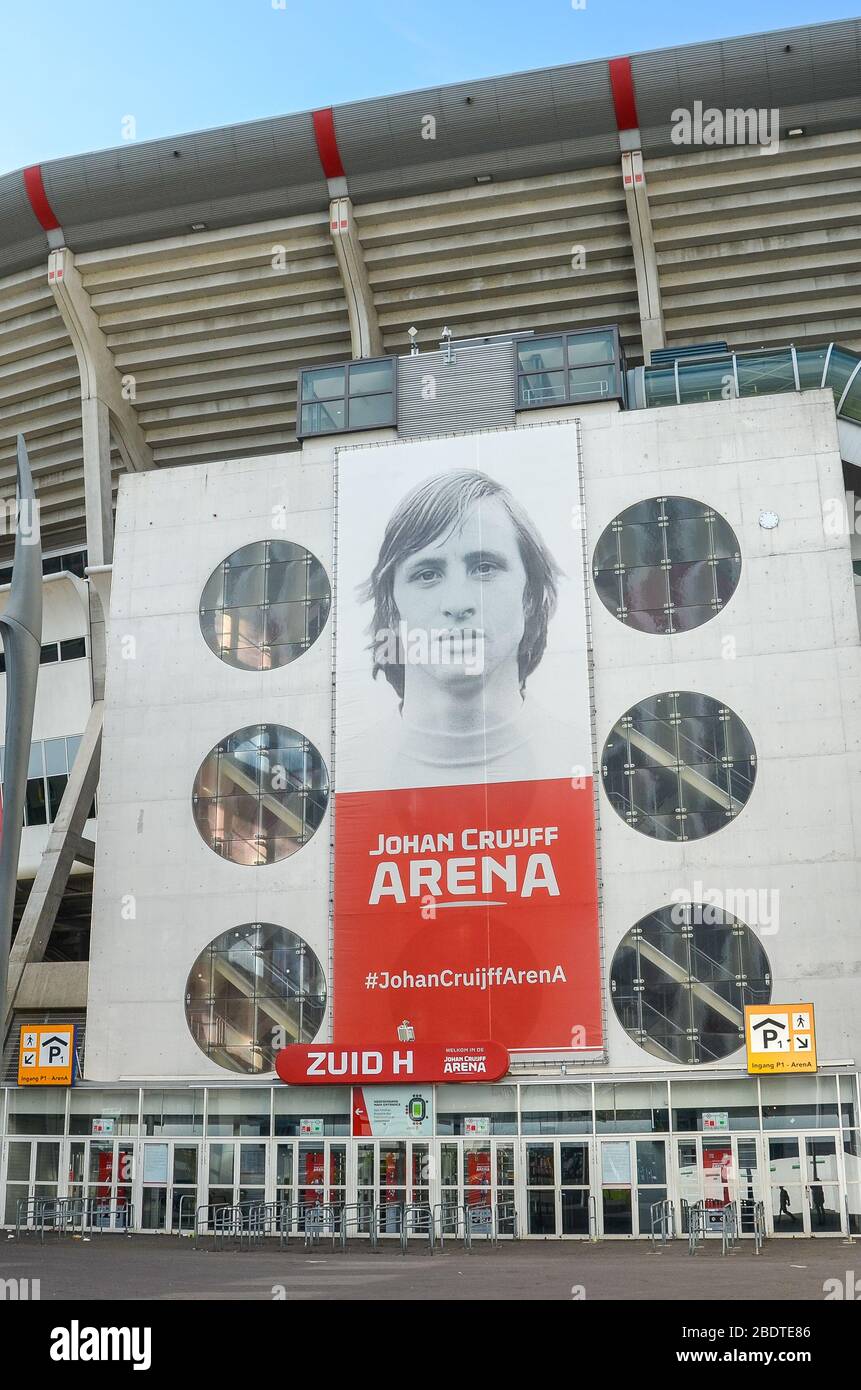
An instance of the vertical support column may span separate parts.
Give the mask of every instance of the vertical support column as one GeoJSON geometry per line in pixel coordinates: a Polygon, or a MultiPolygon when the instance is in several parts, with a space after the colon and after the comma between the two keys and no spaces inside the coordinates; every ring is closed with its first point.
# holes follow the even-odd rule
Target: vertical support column
{"type": "Polygon", "coordinates": [[[365,263],[363,249],[356,230],[352,200],[347,196],[332,198],[330,206],[330,232],[346,296],[351,335],[351,353],[354,358],[383,356],[383,343],[376,309],[365,263]]]}
{"type": "Polygon", "coordinates": [[[619,136],[623,186],[635,268],[644,359],[648,365],[652,350],[665,346],[665,339],[658,269],[648,199],[631,58],[623,57],[609,61],[608,76],[619,136]]]}
{"type": "Polygon", "coordinates": [[[333,108],[322,108],[311,113],[314,134],[323,175],[326,179],[330,202],[329,226],[339,270],[346,298],[351,337],[351,352],[354,359],[384,355],[382,337],[361,243],[356,228],[347,175],[339,148],[333,108]]]}
{"type": "Polygon", "coordinates": [[[92,395],[82,400],[82,427],[84,466],[84,486],[88,558],[91,565],[111,564],[113,548],[113,523],[112,500],[110,418],[108,407],[98,395],[92,395]]]}
{"type": "Polygon", "coordinates": [[[644,358],[648,365],[652,350],[666,346],[658,268],[649,207],[642,152],[638,149],[622,153],[622,175],[635,267],[644,358]]]}

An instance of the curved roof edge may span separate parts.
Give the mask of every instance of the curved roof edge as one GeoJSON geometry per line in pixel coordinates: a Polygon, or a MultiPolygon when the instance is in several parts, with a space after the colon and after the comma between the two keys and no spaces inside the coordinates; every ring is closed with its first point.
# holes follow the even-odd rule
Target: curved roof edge
{"type": "Polygon", "coordinates": [[[411,92],[145,142],[51,161],[0,177],[0,275],[26,269],[45,259],[46,242],[82,252],[189,233],[194,222],[217,228],[327,210],[331,191],[348,191],[360,202],[468,186],[481,174],[504,180],[616,163],[619,156],[619,132],[638,125],[645,155],[652,157],[681,152],[670,136],[673,110],[701,101],[704,107],[778,109],[781,129],[802,126],[808,135],[861,126],[861,19],[850,19],[631,55],[630,59],[602,59],[411,92]],[[422,138],[422,125],[432,115],[434,138],[422,138]]]}

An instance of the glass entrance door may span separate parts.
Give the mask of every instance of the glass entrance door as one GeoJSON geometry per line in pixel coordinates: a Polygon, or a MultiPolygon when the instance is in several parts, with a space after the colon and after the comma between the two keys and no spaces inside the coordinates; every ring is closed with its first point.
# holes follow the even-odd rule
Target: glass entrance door
{"type": "Polygon", "coordinates": [[[347,1179],[347,1145],[343,1142],[322,1138],[279,1140],[275,1152],[274,1192],[277,1202],[293,1206],[330,1206],[340,1211],[346,1203],[347,1179]]]}
{"type": "Polygon", "coordinates": [[[706,1212],[705,1234],[719,1235],[722,1227],[722,1210],[727,1204],[734,1203],[738,1214],[740,1236],[754,1235],[754,1217],[756,1201],[762,1200],[762,1173],[759,1157],[759,1137],[726,1134],[675,1140],[676,1172],[677,1232],[683,1236],[688,1230],[688,1210],[701,1202],[706,1212]]]}
{"type": "Polygon", "coordinates": [[[198,1142],[177,1140],[145,1140],[141,1147],[139,1207],[140,1211],[140,1228],[144,1230],[180,1232],[194,1231],[197,1208],[205,1203],[205,1198],[201,1189],[202,1179],[200,1156],[201,1148],[198,1142]]]}
{"type": "Polygon", "coordinates": [[[136,1225],[133,1211],[134,1141],[120,1138],[102,1138],[86,1140],[70,1139],[69,1146],[67,1196],[86,1198],[86,1223],[100,1229],[127,1229],[136,1225]]]}
{"type": "Polygon", "coordinates": [[[605,1238],[651,1235],[651,1208],[667,1199],[667,1160],[665,1139],[626,1139],[602,1139],[598,1141],[600,1168],[596,1176],[599,1188],[597,1206],[600,1234],[605,1238]]]}
{"type": "Polygon", "coordinates": [[[548,1139],[541,1141],[528,1141],[525,1145],[526,1207],[526,1234],[532,1236],[589,1236],[590,1174],[592,1166],[589,1140],[548,1139]]]}
{"type": "Polygon", "coordinates": [[[811,1236],[842,1235],[845,1230],[842,1177],[840,1167],[841,1148],[837,1134],[794,1135],[771,1135],[767,1136],[771,1224],[774,1236],[811,1236]]]}
{"type": "Polygon", "coordinates": [[[59,1196],[60,1152],[60,1140],[25,1140],[10,1139],[7,1144],[6,1173],[5,1224],[15,1226],[20,1205],[22,1224],[32,1225],[34,1210],[33,1199],[41,1197],[50,1198],[59,1196]]]}
{"type": "Polygon", "coordinates": [[[208,1194],[204,1200],[210,1207],[231,1206],[254,1202],[264,1202],[266,1195],[266,1161],[267,1143],[260,1141],[210,1141],[207,1145],[206,1165],[208,1184],[208,1194]]]}
{"type": "Polygon", "coordinates": [[[356,1147],[356,1186],[357,1202],[365,1209],[360,1228],[369,1229],[371,1209],[376,1213],[377,1229],[380,1235],[400,1234],[402,1226],[404,1207],[416,1204],[429,1205],[431,1200],[431,1170],[429,1141],[380,1139],[360,1141],[356,1147]]]}
{"type": "Polygon", "coordinates": [[[441,1210],[437,1212],[445,1234],[453,1234],[467,1210],[473,1233],[492,1229],[495,1213],[499,1235],[512,1236],[517,1228],[515,1212],[515,1140],[488,1137],[474,1139],[442,1140],[438,1147],[438,1196],[432,1194],[432,1201],[440,1204],[441,1210]]]}

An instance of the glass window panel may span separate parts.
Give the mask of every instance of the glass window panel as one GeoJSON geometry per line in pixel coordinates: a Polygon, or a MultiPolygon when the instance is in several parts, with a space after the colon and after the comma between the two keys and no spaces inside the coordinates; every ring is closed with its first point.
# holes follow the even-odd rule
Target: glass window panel
{"type": "Polygon", "coordinates": [[[553,1187],[556,1180],[556,1173],[554,1145],[529,1143],[526,1147],[527,1187],[546,1186],[553,1187]]]}
{"type": "Polygon", "coordinates": [[[316,748],[295,731],[270,724],[244,728],[223,741],[202,763],[193,786],[193,813],[201,837],[216,852],[238,864],[273,863],[305,844],[320,824],[328,803],[328,772],[316,748]],[[212,795],[214,782],[219,790],[212,795]]]}
{"type": "MultiPolygon", "coordinates": [[[[276,1052],[291,1042],[311,1042],[319,1030],[324,1016],[326,991],[322,967],[309,946],[291,932],[271,924],[249,924],[222,934],[204,951],[192,967],[186,987],[186,1019],[193,1038],[208,1057],[228,1070],[257,1073],[274,1070],[276,1052]]],[[[268,1109],[220,1119],[210,1106],[210,1132],[222,1133],[224,1124],[234,1125],[227,1133],[268,1133],[268,1109]]],[[[268,1089],[257,1105],[268,1105],[268,1089]]]]}
{"type": "Polygon", "coordinates": [[[46,789],[44,780],[42,776],[37,779],[31,779],[27,781],[26,788],[25,811],[25,823],[29,826],[47,824],[48,818],[47,812],[46,789]]]}
{"type": "MultiPolygon", "coordinates": [[[[703,920],[703,908],[698,905],[680,914],[679,905],[667,906],[635,926],[621,942],[611,965],[611,996],[616,1014],[629,1036],[653,1056],[669,1056],[693,1064],[725,1057],[744,1045],[743,1010],[747,1003],[768,1002],[771,990],[771,969],[761,944],[745,925],[728,914],[715,925],[703,920]],[[675,951],[667,950],[667,940],[674,932],[684,939],[675,951]],[[654,932],[655,918],[662,918],[666,934],[654,932]]],[[[695,1122],[689,1117],[676,1128],[688,1128],[695,1122]]]]}
{"type": "Polygon", "coordinates": [[[346,372],[344,366],[334,366],[302,371],[302,400],[321,400],[344,395],[346,390],[346,372]]]}
{"type": "Polygon", "coordinates": [[[614,366],[577,367],[569,372],[568,377],[569,396],[572,401],[610,399],[618,394],[617,375],[614,366]]]}
{"type": "Polygon", "coordinates": [[[679,390],[680,403],[689,403],[727,399],[731,399],[735,393],[732,357],[728,356],[715,361],[709,362],[678,362],[679,390]]]}
{"type": "Polygon", "coordinates": [[[44,747],[45,753],[45,768],[48,776],[62,775],[68,773],[65,737],[45,741],[44,747]]]}
{"type": "Polygon", "coordinates": [[[615,336],[612,330],[572,334],[567,337],[568,360],[569,367],[585,363],[613,362],[615,357],[615,336]]]}
{"type": "Polygon", "coordinates": [[[715,601],[714,566],[706,560],[701,562],[672,564],[669,573],[670,600],[674,605],[681,606],[709,605],[715,601]]]}
{"type": "Polygon", "coordinates": [[[563,368],[563,338],[561,336],[539,339],[531,339],[527,342],[519,342],[517,348],[520,373],[556,370],[563,368]]]}
{"type": "Polygon", "coordinates": [[[394,398],[392,394],[351,397],[349,404],[349,429],[390,426],[394,425],[394,398]]]}
{"type": "Polygon", "coordinates": [[[60,657],[62,661],[66,661],[84,658],[86,655],[86,641],[84,637],[67,639],[60,642],[60,657]]]}
{"type": "Polygon", "coordinates": [[[740,574],[738,544],[730,526],[702,503],[691,499],[672,497],[637,504],[621,514],[601,535],[593,561],[593,572],[619,566],[624,606],[620,612],[615,590],[606,582],[597,588],[603,603],[622,621],[638,630],[656,632],[687,631],[711,619],[732,596],[740,574]],[[619,562],[613,557],[618,538],[619,562]]]}
{"type": "Polygon", "coordinates": [[[773,351],[760,354],[746,354],[737,357],[737,368],[739,388],[739,394],[743,397],[755,395],[794,391],[795,387],[793,364],[789,349],[782,353],[773,351]]]}
{"type": "Polygon", "coordinates": [[[309,405],[302,405],[301,410],[301,430],[303,434],[323,434],[333,432],[343,431],[345,427],[346,407],[345,400],[309,405]]]}
{"type": "Polygon", "coordinates": [[[57,817],[68,780],[67,775],[48,777],[48,806],[49,819],[52,824],[57,817]]]}
{"type": "Polygon", "coordinates": [[[644,387],[646,406],[652,408],[677,403],[676,392],[675,373],[673,368],[646,368],[644,372],[644,387]]]}
{"type": "Polygon", "coordinates": [[[619,552],[619,563],[627,567],[650,566],[661,566],[664,561],[664,528],[653,522],[649,524],[625,524],[618,530],[619,552]]]}
{"type": "Polygon", "coordinates": [[[8,1153],[7,1182],[17,1181],[29,1182],[31,1159],[31,1146],[29,1142],[13,1142],[9,1144],[8,1153]]]}
{"type": "Polygon", "coordinates": [[[284,665],[295,659],[318,638],[328,616],[330,601],[329,581],[319,560],[304,548],[288,541],[255,542],[233,553],[213,573],[203,591],[200,612],[201,631],[210,649],[221,659],[241,670],[265,670],[284,665]]]}
{"type": "Polygon", "coordinates": [[[350,363],[349,376],[349,392],[351,397],[359,394],[393,392],[394,364],[392,358],[381,361],[356,362],[350,363]]]}
{"type": "Polygon", "coordinates": [[[519,377],[519,405],[545,405],[566,400],[566,387],[565,374],[561,372],[547,372],[543,373],[519,377]]]}

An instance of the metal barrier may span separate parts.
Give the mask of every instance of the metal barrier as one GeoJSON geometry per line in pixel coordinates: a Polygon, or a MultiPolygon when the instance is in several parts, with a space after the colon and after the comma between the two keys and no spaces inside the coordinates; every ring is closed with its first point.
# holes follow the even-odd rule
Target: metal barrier
{"type": "Polygon", "coordinates": [[[843,1244],[854,1245],[855,1241],[852,1226],[852,1216],[850,1210],[849,1198],[848,1193],[844,1195],[844,1204],[846,1223],[846,1235],[843,1244]]]}
{"type": "Polygon", "coordinates": [[[447,1201],[438,1203],[433,1208],[433,1221],[435,1234],[439,1239],[440,1247],[444,1246],[446,1236],[452,1236],[456,1241],[458,1236],[463,1234],[466,1241],[465,1231],[467,1223],[464,1204],[456,1202],[447,1201]]]}
{"type": "Polygon", "coordinates": [[[688,1206],[688,1254],[695,1254],[705,1235],[706,1213],[704,1202],[700,1202],[688,1206]]]}
{"type": "Polygon", "coordinates": [[[434,1249],[434,1228],[433,1213],[429,1204],[424,1202],[405,1205],[403,1209],[401,1227],[401,1248],[403,1255],[407,1254],[409,1240],[411,1236],[425,1238],[429,1244],[429,1252],[432,1256],[434,1249]]]}
{"type": "Polygon", "coordinates": [[[483,1237],[495,1245],[496,1239],[494,1211],[491,1205],[483,1203],[468,1204],[465,1208],[466,1213],[465,1248],[471,1249],[473,1237],[483,1237]]]}
{"type": "Polygon", "coordinates": [[[738,1241],[739,1229],[738,1213],[734,1202],[729,1202],[720,1209],[720,1224],[722,1248],[720,1254],[725,1255],[734,1251],[738,1241]]]}
{"type": "MultiPolygon", "coordinates": [[[[193,1191],[189,1193],[183,1193],[180,1197],[178,1211],[178,1221],[176,1233],[183,1234],[184,1228],[184,1218],[186,1210],[186,1204],[190,1204],[190,1214],[192,1218],[191,1229],[194,1230],[194,1223],[195,1205],[197,1201],[197,1192],[193,1191]]],[[[173,1225],[171,1229],[173,1231],[173,1225]]]]}
{"type": "Polygon", "coordinates": [[[759,1255],[762,1250],[766,1236],[765,1211],[764,1201],[755,1201],[753,1211],[754,1243],[755,1254],[759,1255]]]}
{"type": "Polygon", "coordinates": [[[518,1236],[516,1207],[513,1201],[498,1203],[495,1209],[495,1224],[496,1244],[502,1238],[508,1237],[516,1240],[518,1236]],[[509,1230],[503,1230],[502,1226],[509,1226],[509,1230]]]}
{"type": "Polygon", "coordinates": [[[368,1235],[372,1250],[378,1250],[378,1241],[374,1206],[372,1202],[360,1202],[346,1205],[340,1210],[339,1230],[342,1250],[346,1249],[347,1242],[350,1229],[354,1229],[357,1236],[368,1235]]]}
{"type": "Polygon", "coordinates": [[[38,1233],[43,1244],[46,1230],[52,1230],[59,1236],[78,1230],[83,1235],[84,1231],[129,1230],[133,1227],[133,1207],[123,1199],[110,1200],[88,1196],[84,1197],[37,1197],[21,1199],[17,1202],[15,1235],[19,1239],[22,1229],[38,1233]]]}
{"type": "Polygon", "coordinates": [[[589,1236],[590,1242],[597,1243],[599,1239],[597,1213],[597,1201],[594,1194],[590,1194],[588,1201],[588,1214],[589,1236]]]}
{"type": "Polygon", "coordinates": [[[650,1209],[650,1242],[653,1250],[657,1249],[657,1239],[659,1235],[662,1249],[666,1244],[668,1239],[675,1239],[675,1215],[673,1202],[667,1198],[658,1202],[652,1203],[650,1209]]]}

